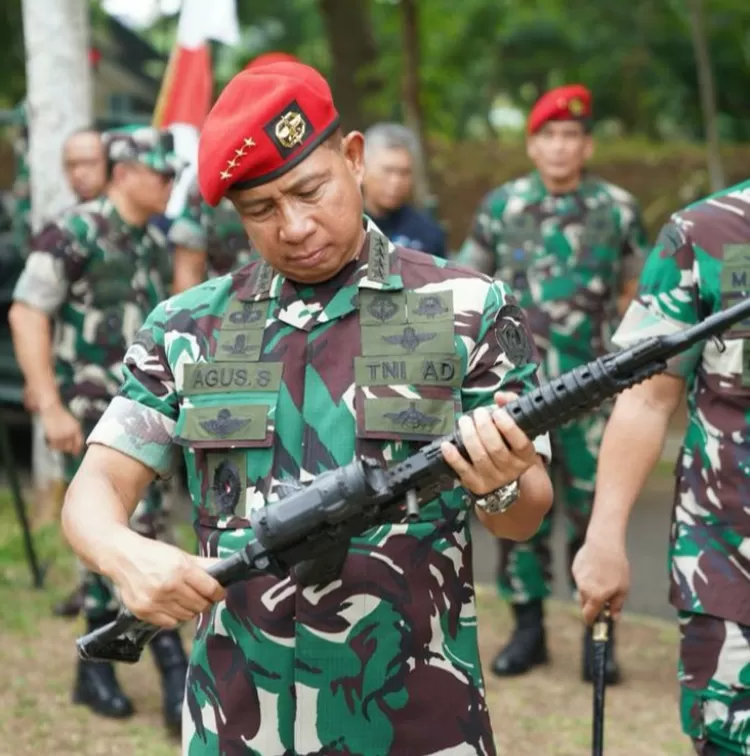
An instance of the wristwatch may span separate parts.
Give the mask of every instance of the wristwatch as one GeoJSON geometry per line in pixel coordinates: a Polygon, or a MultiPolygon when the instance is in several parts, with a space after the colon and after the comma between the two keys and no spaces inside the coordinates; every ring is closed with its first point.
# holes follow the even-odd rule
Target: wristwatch
{"type": "Polygon", "coordinates": [[[472,496],[475,505],[488,514],[492,515],[504,513],[515,503],[519,496],[520,490],[519,480],[515,480],[508,484],[489,493],[482,497],[472,496]]]}

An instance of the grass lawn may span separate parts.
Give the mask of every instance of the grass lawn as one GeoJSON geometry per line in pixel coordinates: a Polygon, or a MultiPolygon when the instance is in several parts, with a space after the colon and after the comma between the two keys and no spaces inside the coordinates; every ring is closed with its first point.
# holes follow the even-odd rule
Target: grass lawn
{"type": "MultiPolygon", "coordinates": [[[[51,563],[44,591],[33,591],[20,536],[9,498],[0,492],[0,670],[0,756],[121,756],[177,756],[179,748],[162,733],[159,677],[148,653],[137,666],[120,666],[118,673],[123,687],[137,706],[137,716],[124,723],[96,717],[85,708],[71,705],[70,697],[76,658],[74,640],[83,630],[83,620],[67,621],[51,617],[51,606],[68,592],[75,581],[75,563],[62,541],[55,525],[45,525],[35,531],[36,547],[43,561],[51,563]]],[[[571,605],[551,601],[548,616],[553,664],[522,678],[502,682],[487,674],[486,682],[499,753],[515,756],[576,756],[590,754],[591,688],[579,682],[580,625],[571,605]]],[[[613,756],[644,754],[651,756],[687,756],[692,752],[679,730],[675,676],[677,630],[670,623],[628,616],[623,622],[618,650],[628,678],[622,686],[607,691],[606,755],[613,756]]],[[[479,590],[481,649],[485,660],[489,661],[510,630],[510,616],[489,591],[479,590]]]]}

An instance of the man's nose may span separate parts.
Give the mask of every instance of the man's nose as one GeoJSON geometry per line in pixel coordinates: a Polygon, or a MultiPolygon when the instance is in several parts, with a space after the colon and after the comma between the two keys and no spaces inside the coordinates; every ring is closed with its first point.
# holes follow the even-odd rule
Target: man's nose
{"type": "Polygon", "coordinates": [[[298,205],[292,205],[282,206],[282,219],[279,234],[281,240],[287,243],[294,244],[299,244],[315,232],[315,224],[310,215],[306,210],[298,205]]]}

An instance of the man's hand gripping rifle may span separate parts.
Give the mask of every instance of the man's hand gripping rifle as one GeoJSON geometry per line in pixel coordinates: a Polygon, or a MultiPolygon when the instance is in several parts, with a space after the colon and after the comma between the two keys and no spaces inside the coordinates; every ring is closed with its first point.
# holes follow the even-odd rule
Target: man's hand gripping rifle
{"type": "MultiPolygon", "coordinates": [[[[209,572],[223,587],[264,574],[286,577],[292,570],[339,549],[371,527],[401,519],[405,502],[408,519],[419,519],[419,505],[431,501],[440,491],[455,485],[456,474],[443,460],[440,446],[447,439],[464,452],[458,431],[452,435],[432,442],[407,459],[386,470],[370,459],[358,459],[346,466],[319,476],[304,488],[253,513],[251,522],[255,538],[247,547],[210,568],[209,572]]],[[[633,347],[605,356],[568,372],[504,407],[521,429],[532,439],[598,407],[602,402],[667,369],[667,360],[705,339],[715,338],[738,322],[750,318],[750,298],[705,319],[702,323],[673,335],[648,338],[633,347]]],[[[77,640],[78,653],[82,659],[137,662],[143,649],[160,629],[124,611],[115,621],[77,640]]]]}

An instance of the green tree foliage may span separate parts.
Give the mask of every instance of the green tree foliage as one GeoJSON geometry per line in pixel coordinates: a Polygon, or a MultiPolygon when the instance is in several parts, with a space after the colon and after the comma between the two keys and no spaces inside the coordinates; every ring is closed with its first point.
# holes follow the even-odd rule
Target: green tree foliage
{"type": "MultiPolygon", "coordinates": [[[[597,119],[612,132],[662,139],[700,140],[703,134],[695,64],[685,0],[630,0],[626,3],[590,0],[420,0],[423,103],[428,134],[453,140],[490,129],[489,114],[498,98],[525,111],[543,89],[566,82],[581,81],[593,90],[597,119]]],[[[335,68],[327,33],[334,26],[321,14],[337,5],[315,0],[239,0],[238,10],[243,32],[241,45],[234,49],[218,48],[215,55],[220,84],[257,55],[270,50],[287,50],[332,76],[335,68]]],[[[745,0],[704,0],[706,27],[717,86],[720,133],[724,141],[750,141],[750,98],[746,97],[750,78],[750,3],[745,0]]],[[[380,118],[401,118],[403,56],[399,0],[367,0],[372,33],[378,52],[376,65],[362,63],[365,74],[379,85],[367,88],[367,112],[380,118]]],[[[5,0],[0,5],[0,95],[7,106],[21,99],[24,85],[20,0],[5,0]]],[[[171,17],[146,34],[162,49],[172,41],[177,17],[171,17]]]]}

